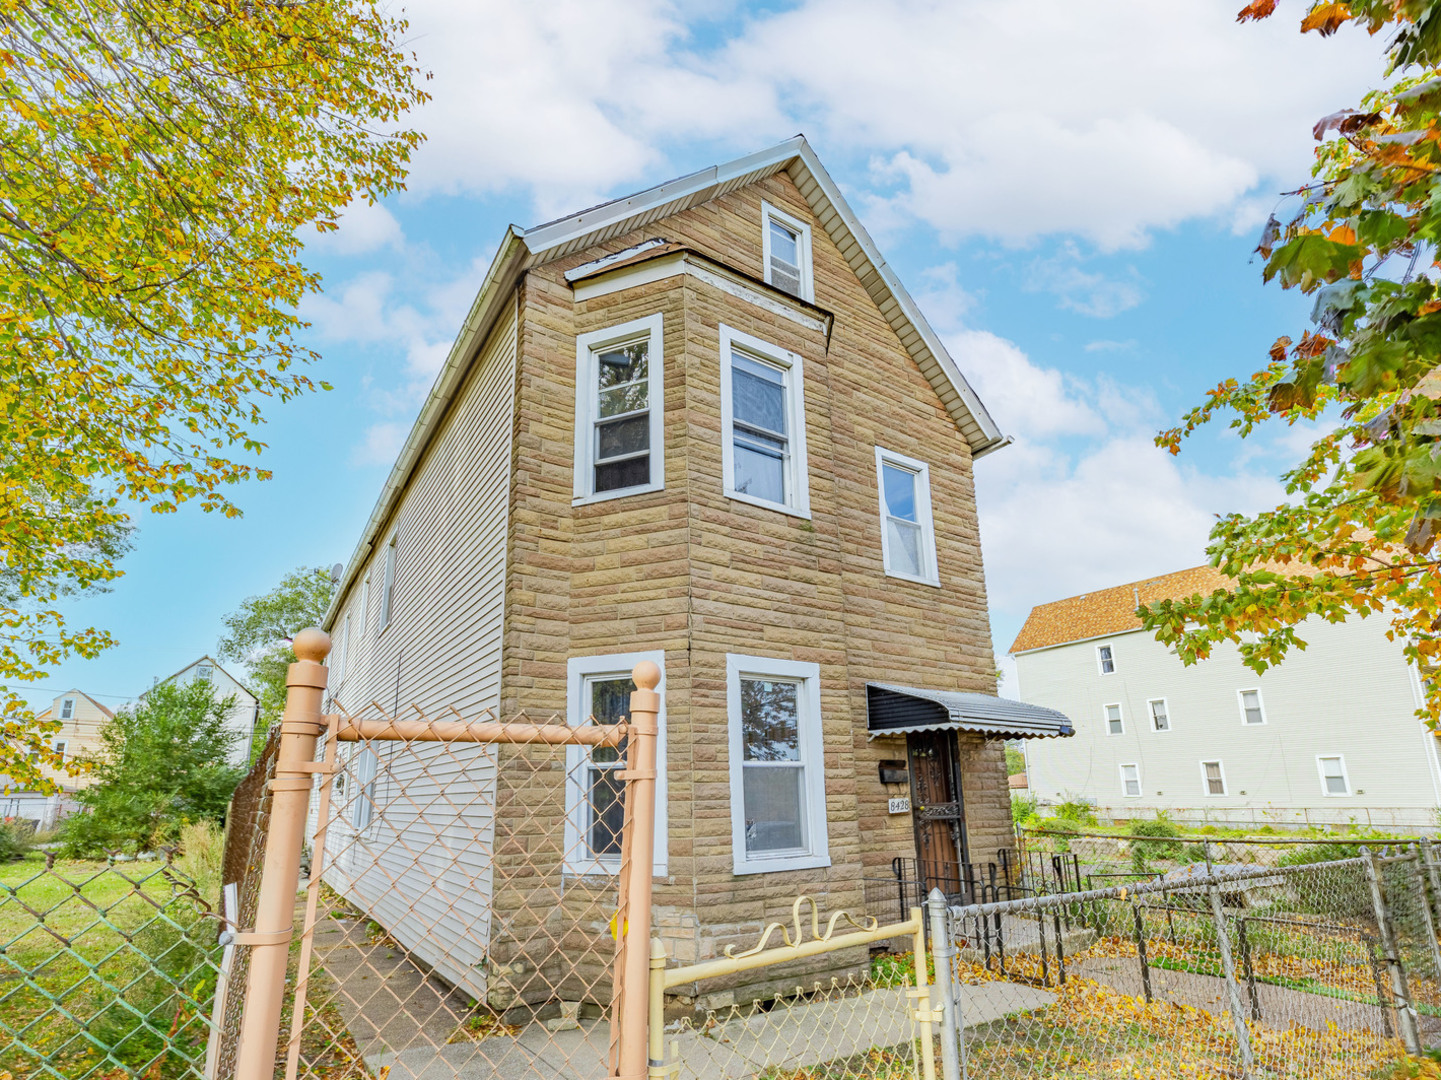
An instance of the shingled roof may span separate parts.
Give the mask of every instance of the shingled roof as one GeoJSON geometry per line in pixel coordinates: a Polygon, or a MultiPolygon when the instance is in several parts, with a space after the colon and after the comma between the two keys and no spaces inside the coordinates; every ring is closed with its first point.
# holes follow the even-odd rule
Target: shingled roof
{"type": "Polygon", "coordinates": [[[1219,588],[1228,588],[1234,583],[1209,564],[1036,606],[1031,612],[1009,651],[1013,654],[1140,629],[1141,623],[1135,612],[1139,605],[1163,599],[1179,599],[1199,593],[1205,595],[1219,588]]]}

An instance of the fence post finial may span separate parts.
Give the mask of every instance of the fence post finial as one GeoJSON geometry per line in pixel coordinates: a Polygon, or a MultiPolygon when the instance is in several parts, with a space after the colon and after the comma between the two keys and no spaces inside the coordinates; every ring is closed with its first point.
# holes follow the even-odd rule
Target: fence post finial
{"type": "Polygon", "coordinates": [[[303,662],[321,663],[331,650],[331,640],[329,635],[317,627],[309,627],[298,632],[292,640],[292,647],[298,659],[303,662]]]}

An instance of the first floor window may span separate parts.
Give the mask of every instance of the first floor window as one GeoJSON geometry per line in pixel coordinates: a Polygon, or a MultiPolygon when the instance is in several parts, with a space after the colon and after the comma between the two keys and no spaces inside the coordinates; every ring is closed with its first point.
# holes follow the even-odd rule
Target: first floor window
{"type": "Polygon", "coordinates": [[[1124,797],[1140,797],[1142,793],[1139,764],[1121,764],[1120,769],[1124,797]]]}
{"type": "Polygon", "coordinates": [[[734,655],[727,657],[734,870],[739,873],[829,866],[825,813],[824,765],[819,697],[819,669],[816,664],[734,655]]]}
{"type": "Polygon", "coordinates": [[[1108,734],[1113,735],[1119,735],[1124,733],[1124,726],[1122,714],[1122,706],[1118,703],[1104,705],[1104,711],[1108,734]]]}
{"type": "Polygon", "coordinates": [[[1329,796],[1346,796],[1350,794],[1348,781],[1343,756],[1318,756],[1318,764],[1320,772],[1323,794],[1329,796]]]}
{"type": "Polygon", "coordinates": [[[1209,796],[1222,796],[1226,794],[1226,785],[1221,761],[1207,761],[1202,763],[1202,768],[1204,787],[1204,793],[1209,796]]]}
{"type": "Polygon", "coordinates": [[[67,756],[68,744],[68,740],[60,739],[54,742],[53,746],[56,753],[64,760],[67,756]]]}
{"type": "Polygon", "coordinates": [[[1247,725],[1257,725],[1265,723],[1265,718],[1259,689],[1239,691],[1243,722],[1247,725]]]}
{"type": "Polygon", "coordinates": [[[1169,730],[1170,726],[1166,703],[1165,699],[1157,699],[1148,702],[1154,731],[1160,732],[1169,730]]]}
{"type": "MultiPolygon", "coordinates": [[[[627,761],[628,745],[623,741],[615,746],[569,747],[567,751],[567,806],[565,867],[568,872],[614,874],[619,870],[622,845],[625,782],[618,778],[627,761]]],[[[630,695],[636,689],[630,674],[635,665],[647,659],[662,669],[662,681],[659,688],[664,703],[664,652],[653,652],[572,658],[568,663],[568,722],[572,727],[625,723],[630,707],[630,695]]],[[[657,753],[655,875],[666,874],[665,806],[666,802],[664,713],[662,704],[657,753]]]]}
{"type": "Polygon", "coordinates": [[[663,488],[663,369],[662,316],[657,314],[577,337],[576,429],[574,494],[577,503],[663,488]]]}
{"type": "Polygon", "coordinates": [[[876,452],[882,526],[882,547],[884,571],[889,575],[934,584],[938,582],[928,466],[923,462],[877,447],[876,452]]]}
{"type": "Polygon", "coordinates": [[[720,329],[722,418],[722,446],[725,492],[730,497],[808,517],[810,513],[806,464],[802,364],[800,356],[722,325],[720,329]]]}

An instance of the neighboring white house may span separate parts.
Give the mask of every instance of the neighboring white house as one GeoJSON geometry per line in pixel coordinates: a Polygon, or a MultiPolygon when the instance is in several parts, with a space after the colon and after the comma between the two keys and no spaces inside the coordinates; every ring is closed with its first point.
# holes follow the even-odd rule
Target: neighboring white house
{"type": "Polygon", "coordinates": [[[1037,606],[1013,645],[1022,700],[1062,710],[1074,723],[1075,737],[1067,740],[1033,740],[1027,747],[1028,790],[1046,804],[1077,796],[1093,802],[1103,817],[1145,816],[1163,808],[1178,820],[1272,824],[1315,822],[1436,829],[1441,826],[1441,774],[1436,741],[1415,713],[1421,701],[1421,684],[1398,643],[1387,640],[1388,620],[1379,616],[1336,624],[1312,620],[1297,628],[1306,650],[1293,649],[1283,664],[1259,675],[1242,664],[1235,646],[1218,647],[1210,658],[1190,667],[1141,628],[1135,610],[1142,603],[1211,592],[1229,581],[1210,567],[1200,567],[1037,606]]]}
{"type": "MultiPolygon", "coordinates": [[[[100,749],[100,730],[114,715],[113,711],[78,689],[71,689],[55,697],[49,708],[36,715],[39,722],[60,721],[60,728],[48,736],[53,747],[67,759],[94,754],[100,749]]],[[[59,818],[74,809],[73,793],[91,782],[87,775],[72,776],[62,771],[46,769],[45,773],[60,786],[61,792],[50,795],[27,789],[8,790],[12,787],[8,777],[0,775],[0,818],[18,818],[34,822],[39,829],[53,828],[59,818]]]]}
{"type": "Polygon", "coordinates": [[[156,685],[169,684],[182,684],[203,679],[211,684],[214,698],[218,701],[233,697],[234,703],[224,726],[238,736],[229,756],[230,764],[245,767],[250,759],[252,738],[258,718],[259,704],[257,697],[229,673],[213,658],[206,654],[167,678],[157,681],[156,685]]]}

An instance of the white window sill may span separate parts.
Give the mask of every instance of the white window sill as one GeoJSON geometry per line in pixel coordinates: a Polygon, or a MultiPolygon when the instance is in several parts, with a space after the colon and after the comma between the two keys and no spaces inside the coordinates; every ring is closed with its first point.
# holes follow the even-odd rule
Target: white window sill
{"type": "Polygon", "coordinates": [[[807,520],[812,519],[809,509],[802,510],[791,506],[759,498],[727,488],[725,492],[726,497],[732,500],[779,512],[791,516],[807,520]]]}
{"type": "Polygon", "coordinates": [[[902,572],[885,569],[885,577],[897,579],[938,588],[942,587],[939,579],[912,575],[902,572]]]}
{"type": "Polygon", "coordinates": [[[775,856],[770,858],[755,858],[744,860],[736,859],[733,866],[733,872],[736,876],[823,868],[827,868],[832,864],[828,853],[822,855],[800,854],[775,856]]]}
{"type": "Polygon", "coordinates": [[[575,497],[572,502],[572,506],[580,506],[607,501],[619,498],[655,492],[664,490],[663,481],[650,484],[575,497]]]}

